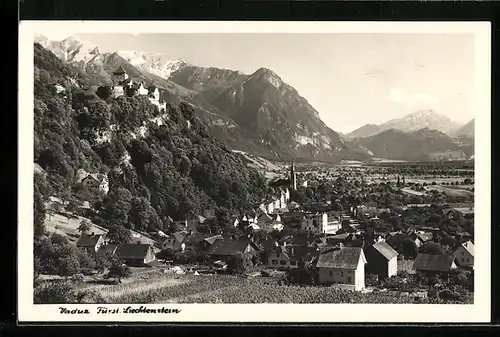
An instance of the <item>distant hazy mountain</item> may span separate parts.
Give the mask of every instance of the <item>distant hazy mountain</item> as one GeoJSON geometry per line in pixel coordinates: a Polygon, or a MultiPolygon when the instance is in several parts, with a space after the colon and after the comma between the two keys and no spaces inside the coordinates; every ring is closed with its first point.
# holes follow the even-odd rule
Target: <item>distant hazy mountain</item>
{"type": "Polygon", "coordinates": [[[474,137],[474,134],[475,122],[473,118],[472,120],[468,122],[464,125],[450,132],[449,135],[455,137],[465,136],[470,137],[474,137]]]}
{"type": "Polygon", "coordinates": [[[373,124],[367,124],[347,134],[346,137],[348,139],[362,138],[371,136],[379,133],[383,131],[383,130],[380,126],[373,124]]]}
{"type": "Polygon", "coordinates": [[[406,132],[415,131],[427,128],[445,133],[447,133],[458,127],[458,124],[454,122],[447,117],[434,112],[433,110],[421,110],[398,119],[394,119],[380,125],[381,130],[387,130],[392,128],[406,132]]]}
{"type": "Polygon", "coordinates": [[[369,150],[374,157],[380,158],[404,160],[423,160],[446,159],[465,159],[466,155],[460,147],[452,138],[439,131],[428,128],[424,128],[419,130],[410,132],[404,132],[400,130],[390,129],[369,137],[355,139],[350,143],[369,150]]]}

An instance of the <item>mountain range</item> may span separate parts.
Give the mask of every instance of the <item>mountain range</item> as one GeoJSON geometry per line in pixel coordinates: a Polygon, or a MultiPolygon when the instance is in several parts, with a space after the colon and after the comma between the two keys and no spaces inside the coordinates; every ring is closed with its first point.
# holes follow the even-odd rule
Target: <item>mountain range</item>
{"type": "Polygon", "coordinates": [[[470,126],[461,130],[459,125],[431,110],[422,110],[399,119],[394,119],[380,125],[368,124],[346,135],[340,134],[329,127],[322,121],[314,107],[291,86],[283,81],[278,74],[267,68],[260,68],[248,75],[236,70],[195,66],[182,59],[173,59],[164,54],[135,51],[121,51],[102,53],[98,47],[71,37],[61,41],[52,41],[39,35],[34,41],[53,53],[62,61],[84,72],[88,83],[95,89],[99,86],[112,84],[112,72],[121,65],[134,81],[143,81],[163,89],[161,99],[174,103],[187,103],[206,127],[210,135],[221,141],[233,150],[245,151],[271,160],[320,161],[337,162],[343,159],[365,160],[373,156],[386,155],[392,158],[406,159],[415,155],[408,155],[400,147],[406,144],[414,149],[418,148],[417,141],[423,142],[420,153],[428,150],[453,148],[448,140],[441,142],[443,146],[428,147],[424,140],[411,133],[421,130],[435,130],[443,133],[470,134],[470,126]],[[401,139],[399,145],[385,141],[392,137],[401,139]],[[394,150],[380,151],[379,146],[386,147],[394,150]],[[397,130],[402,131],[391,136],[397,130]],[[385,131],[391,131],[377,137],[385,131]]]}
{"type": "Polygon", "coordinates": [[[416,131],[405,132],[392,128],[374,135],[362,138],[357,138],[351,141],[354,144],[365,149],[371,155],[378,158],[416,161],[425,160],[445,160],[452,159],[459,160],[468,159],[473,153],[473,147],[465,147],[454,139],[442,132],[428,128],[424,128],[416,131]]]}
{"type": "Polygon", "coordinates": [[[270,159],[291,160],[312,160],[336,162],[346,158],[364,159],[367,155],[356,148],[350,148],[336,132],[330,128],[320,119],[319,114],[308,101],[270,69],[261,68],[250,74],[244,74],[238,71],[194,66],[183,60],[173,60],[167,56],[159,54],[134,51],[119,51],[111,53],[101,53],[98,47],[84,43],[72,37],[61,41],[51,41],[44,37],[38,37],[34,40],[51,51],[62,60],[84,71],[93,85],[111,84],[111,73],[121,65],[134,81],[144,81],[155,85],[165,90],[162,94],[162,99],[169,101],[189,103],[194,109],[196,114],[208,128],[211,135],[224,142],[231,148],[248,152],[270,159]]]}
{"type": "Polygon", "coordinates": [[[346,135],[347,139],[351,139],[369,137],[390,129],[394,129],[406,132],[411,132],[427,128],[449,134],[458,129],[461,126],[447,117],[437,113],[432,110],[420,110],[400,118],[390,120],[380,125],[372,124],[367,124],[351,132],[346,135]]]}

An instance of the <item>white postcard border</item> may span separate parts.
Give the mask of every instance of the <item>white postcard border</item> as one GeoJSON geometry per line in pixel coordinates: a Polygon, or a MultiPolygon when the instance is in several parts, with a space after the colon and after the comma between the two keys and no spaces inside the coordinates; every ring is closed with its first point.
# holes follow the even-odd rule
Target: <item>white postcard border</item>
{"type": "Polygon", "coordinates": [[[22,21],[19,27],[19,168],[18,183],[19,189],[18,212],[18,322],[117,322],[284,322],[326,323],[365,322],[413,322],[417,323],[434,322],[490,322],[490,285],[491,179],[491,37],[490,22],[237,22],[204,22],[188,21],[166,22],[136,21],[132,22],[96,21],[22,21]],[[180,309],[179,313],[97,315],[97,307],[106,305],[109,309],[130,307],[139,308],[140,304],[104,305],[33,305],[33,296],[33,108],[33,42],[34,32],[46,31],[51,29],[68,31],[68,35],[75,33],[282,33],[383,33],[475,34],[475,105],[477,113],[475,117],[475,220],[476,229],[475,262],[475,296],[473,305],[356,304],[160,304],[142,305],[150,309],[159,308],[180,309]],[[70,309],[88,309],[90,314],[60,314],[60,306],[70,309]]]}

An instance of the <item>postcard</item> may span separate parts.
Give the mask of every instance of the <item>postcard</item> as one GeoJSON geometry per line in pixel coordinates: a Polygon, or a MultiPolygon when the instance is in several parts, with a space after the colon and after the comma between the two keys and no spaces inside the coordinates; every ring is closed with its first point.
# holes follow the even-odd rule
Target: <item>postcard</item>
{"type": "Polygon", "coordinates": [[[490,162],[491,68],[490,23],[484,22],[203,22],[22,21],[20,25],[19,76],[18,322],[113,322],[212,323],[231,322],[296,323],[413,322],[417,323],[488,322],[490,318],[490,162]]]}

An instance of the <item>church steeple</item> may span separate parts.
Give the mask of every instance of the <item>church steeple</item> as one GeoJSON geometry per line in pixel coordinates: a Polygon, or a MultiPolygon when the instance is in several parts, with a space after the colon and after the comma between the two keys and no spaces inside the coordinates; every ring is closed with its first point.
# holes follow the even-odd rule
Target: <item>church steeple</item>
{"type": "Polygon", "coordinates": [[[295,170],[295,166],[294,162],[292,162],[290,172],[290,187],[294,189],[295,191],[297,188],[297,182],[295,170]]]}

